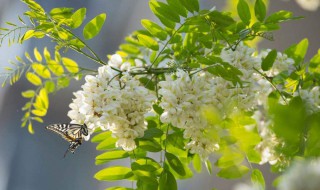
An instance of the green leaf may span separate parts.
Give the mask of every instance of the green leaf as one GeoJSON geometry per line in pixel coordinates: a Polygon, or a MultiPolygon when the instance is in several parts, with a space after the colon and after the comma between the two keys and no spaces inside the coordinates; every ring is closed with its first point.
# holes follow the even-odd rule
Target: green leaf
{"type": "Polygon", "coordinates": [[[53,8],[50,12],[51,13],[49,13],[51,17],[55,20],[59,21],[61,20],[66,21],[64,20],[69,19],[72,14],[73,8],[61,7],[57,8],[53,8]]]}
{"type": "Polygon", "coordinates": [[[157,24],[151,21],[146,19],[142,19],[141,22],[142,26],[146,29],[155,37],[159,38],[161,40],[165,40],[167,37],[167,32],[157,24]]]}
{"type": "Polygon", "coordinates": [[[139,147],[144,150],[152,152],[158,152],[162,150],[161,145],[159,143],[152,139],[139,139],[138,144],[139,147]]]}
{"type": "Polygon", "coordinates": [[[250,9],[246,1],[244,0],[239,0],[238,5],[237,3],[237,8],[238,14],[241,20],[247,25],[251,24],[250,23],[251,17],[250,9]]]}
{"type": "Polygon", "coordinates": [[[152,38],[146,35],[141,34],[140,33],[137,37],[140,43],[144,45],[146,47],[152,49],[150,50],[158,51],[159,47],[158,43],[152,38]]]}
{"type": "Polygon", "coordinates": [[[121,50],[127,53],[132,54],[138,54],[140,53],[140,49],[136,46],[131,44],[121,44],[119,48],[121,50]]]}
{"type": "Polygon", "coordinates": [[[97,145],[96,149],[99,150],[105,150],[112,149],[116,147],[115,144],[117,140],[118,139],[116,139],[111,136],[107,138],[97,145]]]}
{"type": "Polygon", "coordinates": [[[155,90],[155,85],[153,81],[152,80],[152,79],[146,77],[142,77],[140,78],[139,79],[139,80],[144,86],[145,87],[150,90],[153,91],[155,90]]]}
{"type": "Polygon", "coordinates": [[[38,62],[42,62],[42,57],[40,53],[37,48],[34,48],[34,55],[35,57],[38,62]]]}
{"type": "Polygon", "coordinates": [[[116,150],[112,151],[109,151],[99,155],[96,157],[96,161],[95,164],[98,165],[106,163],[110,161],[115,160],[121,159],[129,157],[129,153],[123,150],[116,150]]]}
{"type": "Polygon", "coordinates": [[[74,13],[71,17],[71,18],[73,22],[71,26],[73,28],[78,28],[83,22],[86,16],[86,8],[81,8],[79,9],[75,12],[74,13]]]}
{"type": "Polygon", "coordinates": [[[34,90],[29,90],[22,92],[22,96],[26,98],[31,98],[35,96],[36,94],[34,90]]]}
{"type": "Polygon", "coordinates": [[[249,168],[245,166],[241,165],[242,166],[233,166],[226,168],[221,169],[217,174],[217,176],[222,178],[229,179],[234,179],[239,178],[243,176],[249,172],[249,168]]]}
{"type": "Polygon", "coordinates": [[[39,77],[33,73],[27,72],[26,75],[26,79],[31,83],[36,86],[40,86],[42,83],[41,79],[39,78],[41,77],[39,77]]]}
{"type": "Polygon", "coordinates": [[[212,165],[210,161],[211,160],[206,160],[205,163],[206,168],[209,174],[211,175],[212,173],[212,165]]]}
{"type": "Polygon", "coordinates": [[[51,75],[49,69],[43,65],[38,63],[32,63],[31,68],[32,66],[32,68],[37,74],[38,75],[41,77],[46,79],[51,78],[51,75]]]}
{"type": "Polygon", "coordinates": [[[157,184],[157,178],[156,176],[160,175],[162,171],[160,164],[151,158],[145,157],[147,158],[142,158],[138,159],[134,162],[131,164],[131,168],[134,174],[134,175],[138,177],[138,179],[142,180],[148,183],[153,183],[157,184]]]}
{"type": "Polygon", "coordinates": [[[133,174],[130,168],[125,167],[121,166],[114,166],[106,168],[102,170],[101,170],[95,174],[94,178],[98,179],[96,180],[111,181],[127,179],[133,176],[133,174]]]}
{"type": "Polygon", "coordinates": [[[150,0],[149,3],[151,11],[158,17],[159,16],[167,19],[176,23],[178,23],[180,22],[180,18],[178,14],[173,10],[172,11],[171,7],[164,3],[154,0],[150,0]]]}
{"type": "Polygon", "coordinates": [[[252,183],[263,189],[265,189],[265,182],[264,177],[261,171],[257,169],[254,169],[251,174],[251,179],[252,183]]]}
{"type": "Polygon", "coordinates": [[[271,69],[277,57],[277,52],[274,48],[274,50],[270,51],[266,57],[262,59],[261,67],[263,71],[267,71],[271,69]]]}
{"type": "Polygon", "coordinates": [[[188,152],[189,151],[185,150],[185,139],[182,132],[174,132],[176,133],[169,134],[167,137],[166,142],[167,148],[167,152],[174,154],[177,156],[182,157],[187,157],[188,152]]]}
{"type": "Polygon", "coordinates": [[[302,40],[297,44],[295,44],[289,47],[285,52],[288,56],[289,57],[293,58],[295,61],[295,63],[296,65],[301,64],[304,59],[308,49],[308,45],[309,43],[307,38],[306,38],[302,40]]]}
{"type": "Polygon", "coordinates": [[[217,167],[221,168],[225,168],[236,165],[241,164],[244,159],[244,158],[243,154],[239,152],[231,151],[228,149],[224,151],[222,156],[219,158],[215,164],[217,167]]]}
{"type": "Polygon", "coordinates": [[[57,62],[53,60],[51,60],[47,62],[48,66],[48,67],[52,73],[56,75],[57,76],[61,76],[64,72],[63,66],[61,65],[57,62]]]}
{"type": "Polygon", "coordinates": [[[104,141],[106,139],[111,137],[112,133],[111,131],[105,131],[107,132],[103,132],[96,135],[92,138],[91,137],[91,142],[98,143],[104,141]]]}
{"type": "Polygon", "coordinates": [[[197,154],[196,153],[193,157],[192,161],[193,165],[193,169],[194,168],[196,172],[200,173],[202,169],[202,164],[200,156],[197,154]]]}
{"type": "Polygon", "coordinates": [[[254,8],[255,12],[255,15],[257,19],[261,22],[263,22],[266,16],[266,6],[263,1],[264,0],[256,0],[254,8]]]}
{"type": "Polygon", "coordinates": [[[266,23],[278,23],[286,21],[291,20],[301,19],[303,17],[293,17],[293,13],[288,11],[281,10],[272,14],[268,17],[267,18],[265,22],[266,23]]]}
{"type": "Polygon", "coordinates": [[[64,57],[63,56],[62,61],[63,64],[70,73],[78,73],[79,71],[78,64],[73,60],[69,58],[64,57]]]}
{"type": "Polygon", "coordinates": [[[187,17],[188,13],[185,7],[181,4],[179,0],[167,0],[168,5],[180,15],[184,17],[187,17]]]}
{"type": "Polygon", "coordinates": [[[29,30],[21,37],[20,42],[21,44],[24,40],[25,41],[33,37],[35,32],[34,30],[29,30]]]}
{"type": "Polygon", "coordinates": [[[83,35],[86,40],[92,39],[94,37],[99,34],[100,31],[107,17],[108,16],[104,13],[102,13],[94,18],[88,23],[85,26],[83,30],[83,35]]]}
{"type": "Polygon", "coordinates": [[[50,93],[51,93],[55,91],[55,83],[52,81],[46,81],[45,84],[45,88],[49,94],[50,93]]]}
{"type": "Polygon", "coordinates": [[[310,72],[315,73],[316,73],[320,74],[320,49],[319,49],[316,55],[313,56],[310,61],[309,67],[308,67],[310,72]]]}
{"type": "Polygon", "coordinates": [[[160,115],[164,112],[164,108],[163,110],[159,105],[155,104],[154,103],[152,107],[155,112],[159,115],[160,115]]]}
{"type": "Polygon", "coordinates": [[[194,12],[198,12],[199,10],[199,1],[197,0],[179,0],[180,2],[188,11],[193,13],[194,12]]]}
{"type": "Polygon", "coordinates": [[[60,77],[59,79],[58,77],[57,84],[57,89],[65,88],[69,86],[70,82],[70,78],[66,77],[60,77]]]}
{"type": "Polygon", "coordinates": [[[178,189],[176,180],[170,171],[166,170],[163,170],[163,171],[160,176],[159,183],[159,190],[176,190],[178,189]]]}
{"type": "Polygon", "coordinates": [[[177,157],[173,154],[166,152],[165,155],[166,159],[167,157],[167,162],[168,162],[170,167],[176,172],[180,175],[182,176],[186,175],[186,171],[184,170],[183,165],[179,158],[177,157]]]}
{"type": "Polygon", "coordinates": [[[143,138],[150,139],[155,138],[159,138],[163,135],[163,131],[158,128],[151,128],[147,129],[144,133],[144,134],[143,138]]]}

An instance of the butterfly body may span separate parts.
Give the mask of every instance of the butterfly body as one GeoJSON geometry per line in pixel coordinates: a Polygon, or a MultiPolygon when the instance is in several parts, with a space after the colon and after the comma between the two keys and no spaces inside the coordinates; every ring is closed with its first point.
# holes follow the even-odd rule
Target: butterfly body
{"type": "Polygon", "coordinates": [[[88,135],[88,129],[86,125],[86,124],[81,125],[79,124],[61,123],[63,124],[53,124],[45,127],[47,129],[60,135],[63,139],[67,140],[70,144],[69,147],[65,153],[64,156],[65,157],[68,152],[74,153],[77,147],[81,145],[82,143],[83,137],[88,135]]]}

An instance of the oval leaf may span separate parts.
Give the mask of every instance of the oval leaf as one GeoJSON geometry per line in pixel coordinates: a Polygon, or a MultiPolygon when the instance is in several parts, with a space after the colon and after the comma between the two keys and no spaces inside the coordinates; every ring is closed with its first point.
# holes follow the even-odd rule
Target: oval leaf
{"type": "Polygon", "coordinates": [[[79,71],[78,65],[74,60],[64,57],[63,56],[62,61],[63,64],[70,73],[78,73],[79,71]]]}
{"type": "Polygon", "coordinates": [[[173,175],[174,174],[172,174],[168,171],[167,170],[163,170],[163,172],[161,174],[159,181],[159,190],[175,190],[179,189],[177,188],[177,184],[176,180],[173,175]]]}
{"type": "Polygon", "coordinates": [[[184,170],[182,162],[180,161],[178,157],[177,157],[173,154],[166,152],[165,154],[165,158],[166,157],[170,167],[176,172],[180,175],[183,176],[186,174],[186,171],[184,170]]]}
{"type": "Polygon", "coordinates": [[[71,17],[71,18],[73,22],[71,27],[73,28],[77,28],[82,25],[84,18],[85,20],[86,12],[86,8],[81,8],[79,9],[74,13],[73,14],[71,17]]]}
{"type": "Polygon", "coordinates": [[[26,75],[26,79],[31,83],[36,86],[38,86],[42,84],[42,82],[40,78],[41,77],[39,77],[33,73],[28,72],[26,75]]]}
{"type": "Polygon", "coordinates": [[[113,160],[116,160],[125,158],[129,157],[129,153],[123,150],[116,150],[112,151],[109,151],[99,155],[96,158],[96,165],[103,164],[113,160]]]}
{"type": "Polygon", "coordinates": [[[86,40],[92,39],[94,37],[99,34],[100,31],[107,17],[108,16],[104,13],[102,13],[94,18],[88,23],[85,26],[83,30],[83,35],[86,40]]]}
{"type": "Polygon", "coordinates": [[[51,77],[51,75],[49,69],[45,66],[41,64],[37,63],[33,63],[31,66],[34,71],[40,76],[41,76],[41,77],[46,79],[51,77]]]}
{"type": "Polygon", "coordinates": [[[256,184],[263,189],[265,189],[265,182],[264,177],[261,171],[257,169],[254,169],[251,174],[251,180],[253,184],[256,184]]]}
{"type": "Polygon", "coordinates": [[[266,16],[266,6],[263,1],[264,0],[256,0],[254,8],[255,12],[255,15],[257,19],[261,22],[263,22],[266,16]]]}
{"type": "Polygon", "coordinates": [[[130,168],[125,167],[121,166],[112,166],[114,167],[109,167],[102,170],[101,170],[95,174],[94,178],[95,178],[98,180],[111,181],[127,179],[133,176],[133,174],[130,168]]]}
{"type": "Polygon", "coordinates": [[[272,68],[273,65],[275,61],[277,56],[277,51],[275,50],[271,50],[273,51],[270,51],[266,57],[262,60],[261,67],[263,71],[267,71],[272,68]]]}
{"type": "Polygon", "coordinates": [[[152,35],[160,39],[161,40],[165,40],[167,37],[167,32],[165,30],[155,23],[149,20],[145,19],[141,20],[141,22],[142,26],[148,30],[152,35]]]}
{"type": "Polygon", "coordinates": [[[151,49],[152,50],[157,51],[159,49],[159,45],[158,45],[157,41],[156,41],[152,38],[146,35],[140,34],[141,35],[137,35],[139,42],[141,42],[141,44],[142,44],[146,47],[151,49]]]}
{"type": "Polygon", "coordinates": [[[246,1],[244,0],[239,0],[238,5],[237,3],[237,8],[238,14],[241,20],[247,25],[251,24],[250,23],[251,16],[249,7],[246,1]]]}

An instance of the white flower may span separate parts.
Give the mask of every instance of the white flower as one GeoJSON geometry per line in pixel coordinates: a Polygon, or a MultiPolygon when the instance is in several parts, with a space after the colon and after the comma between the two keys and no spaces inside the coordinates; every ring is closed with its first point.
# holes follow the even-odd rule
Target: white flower
{"type": "MultiPolygon", "coordinates": [[[[148,90],[145,87],[141,86],[139,80],[131,76],[127,73],[123,73],[121,78],[117,77],[119,73],[111,69],[110,65],[99,67],[97,76],[85,76],[86,83],[82,86],[83,90],[75,93],[76,97],[70,105],[71,110],[69,111],[68,116],[76,123],[86,123],[91,134],[96,128],[100,127],[103,130],[110,130],[117,139],[116,145],[127,151],[130,151],[136,148],[134,140],[135,139],[143,136],[146,129],[146,124],[144,121],[144,115],[151,109],[155,96],[148,90]]],[[[119,61],[115,55],[114,62],[119,61]]]]}
{"type": "Polygon", "coordinates": [[[245,79],[249,79],[254,71],[253,67],[259,62],[257,58],[254,55],[255,49],[246,46],[241,42],[236,48],[234,51],[230,48],[229,49],[225,48],[222,50],[220,55],[223,61],[228,63],[234,66],[240,70],[243,74],[242,78],[245,79]]]}
{"type": "Polygon", "coordinates": [[[294,96],[298,96],[300,95],[303,100],[304,101],[307,108],[307,112],[310,114],[315,113],[313,112],[318,112],[320,109],[320,88],[319,86],[315,86],[317,87],[314,87],[310,90],[308,90],[302,89],[296,92],[295,92],[294,96]]]}
{"type": "Polygon", "coordinates": [[[211,138],[204,138],[205,130],[211,127],[203,117],[202,119],[201,110],[203,106],[213,106],[213,101],[212,97],[215,91],[214,87],[211,83],[212,77],[210,74],[198,73],[190,77],[187,72],[181,70],[177,70],[174,80],[172,75],[167,75],[165,81],[159,82],[160,89],[158,94],[162,96],[160,105],[164,110],[164,111],[160,118],[163,123],[170,123],[174,126],[184,130],[184,138],[191,140],[185,147],[190,150],[191,153],[199,154],[202,159],[206,160],[210,154],[219,148],[217,143],[211,138]]]}
{"type": "Polygon", "coordinates": [[[114,55],[111,55],[110,60],[109,59],[108,65],[112,66],[110,67],[120,68],[120,64],[121,65],[123,61],[120,55],[116,54],[112,54],[114,55]]]}
{"type": "Polygon", "coordinates": [[[292,164],[292,165],[282,177],[280,183],[278,187],[279,190],[319,190],[320,188],[320,160],[306,160],[304,161],[297,161],[292,164]]]}
{"type": "Polygon", "coordinates": [[[320,0],[296,0],[297,3],[304,9],[310,11],[315,11],[319,8],[320,4],[320,0]]]}

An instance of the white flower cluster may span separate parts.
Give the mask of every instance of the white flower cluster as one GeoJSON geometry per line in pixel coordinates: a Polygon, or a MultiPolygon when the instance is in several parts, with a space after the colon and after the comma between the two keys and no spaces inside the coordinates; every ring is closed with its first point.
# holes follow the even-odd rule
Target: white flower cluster
{"type": "Polygon", "coordinates": [[[184,130],[184,138],[191,140],[185,147],[190,150],[191,153],[199,154],[203,160],[207,159],[209,155],[219,148],[218,143],[214,141],[212,137],[206,137],[205,131],[210,129],[210,127],[206,120],[201,115],[201,110],[204,106],[213,105],[212,98],[215,89],[210,82],[211,80],[210,76],[202,74],[197,74],[190,77],[188,73],[182,70],[178,70],[176,73],[176,79],[173,79],[171,75],[167,75],[165,81],[158,82],[160,87],[159,93],[162,97],[160,105],[164,110],[164,112],[161,116],[161,121],[164,123],[170,123],[174,126],[184,130]]]}
{"type": "Polygon", "coordinates": [[[303,100],[305,103],[307,110],[308,113],[311,114],[315,112],[320,111],[320,88],[319,86],[315,86],[317,87],[314,87],[310,90],[301,89],[293,95],[298,96],[300,96],[303,100]]]}
{"type": "MultiPolygon", "coordinates": [[[[83,90],[74,93],[75,97],[76,97],[70,105],[71,110],[69,111],[68,115],[74,123],[86,123],[91,133],[97,128],[99,127],[104,130],[110,130],[114,136],[119,140],[116,143],[117,147],[122,147],[125,151],[130,151],[136,148],[136,145],[134,139],[143,136],[146,129],[146,125],[144,121],[144,115],[151,109],[155,96],[148,90],[145,87],[141,86],[139,80],[124,73],[120,79],[117,71],[112,70],[110,66],[103,66],[98,69],[98,75],[94,76],[89,75],[85,77],[85,83],[82,87],[83,90]]],[[[114,62],[120,62],[123,60],[111,60],[114,62]]]]}
{"type": "Polygon", "coordinates": [[[297,161],[293,163],[293,164],[282,177],[280,183],[278,187],[279,190],[319,190],[320,188],[320,160],[309,160],[307,161],[297,161]]]}

